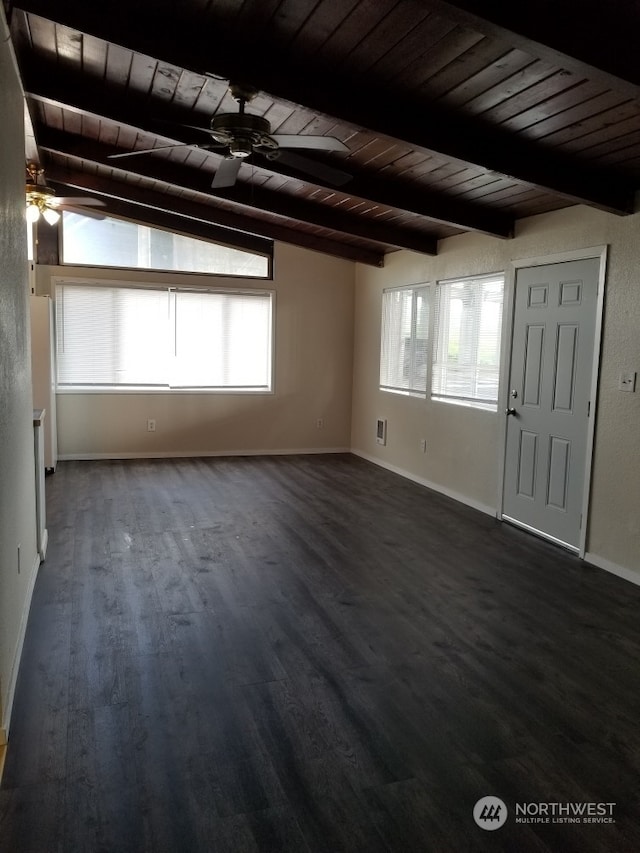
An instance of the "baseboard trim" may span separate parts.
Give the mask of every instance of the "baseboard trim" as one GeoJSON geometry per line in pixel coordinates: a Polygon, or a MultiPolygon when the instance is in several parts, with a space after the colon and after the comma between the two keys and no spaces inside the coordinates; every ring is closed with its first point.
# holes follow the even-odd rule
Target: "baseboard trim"
{"type": "Polygon", "coordinates": [[[4,731],[4,740],[8,742],[11,716],[19,668],[21,659],[33,592],[41,560],[39,555],[36,555],[32,569],[25,600],[25,605],[22,613],[8,687],[6,702],[3,708],[3,718],[0,724],[0,731],[4,731]]]}
{"type": "Polygon", "coordinates": [[[81,453],[59,454],[58,461],[87,461],[139,459],[203,458],[208,457],[259,456],[301,455],[351,453],[350,447],[334,447],[332,448],[303,448],[281,449],[256,449],[185,451],[148,452],[81,453]]]}
{"type": "Polygon", "coordinates": [[[41,545],[40,558],[41,562],[45,561],[48,544],[48,528],[45,528],[43,532],[41,545]]]}
{"type": "Polygon", "coordinates": [[[586,552],[584,558],[586,562],[613,574],[636,585],[640,585],[640,571],[624,567],[590,552],[586,552]]]}
{"type": "Polygon", "coordinates": [[[364,452],[356,449],[351,449],[351,453],[383,468],[406,478],[416,483],[457,501],[477,510],[493,517],[497,516],[497,508],[487,505],[421,477],[364,452]]]}

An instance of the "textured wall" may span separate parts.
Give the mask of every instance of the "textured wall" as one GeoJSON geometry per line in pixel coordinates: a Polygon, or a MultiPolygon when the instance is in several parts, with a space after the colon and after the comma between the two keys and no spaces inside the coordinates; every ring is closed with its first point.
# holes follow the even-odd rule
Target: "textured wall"
{"type": "MultiPolygon", "coordinates": [[[[379,270],[359,266],[357,276],[354,363],[354,383],[352,429],[352,449],[368,457],[432,483],[456,497],[461,496],[473,505],[489,509],[495,504],[497,486],[496,465],[497,453],[496,416],[490,412],[444,404],[434,404],[419,398],[379,391],[380,323],[382,290],[386,287],[432,281],[433,275],[428,268],[434,263],[429,257],[405,252],[398,252],[387,256],[385,267],[379,270]],[[378,417],[387,419],[387,445],[382,447],[376,443],[375,425],[378,417]],[[425,438],[427,442],[427,453],[421,452],[420,443],[425,438]]],[[[499,268],[489,263],[474,271],[492,272],[499,268]]]]}
{"type": "Polygon", "coordinates": [[[394,253],[381,270],[358,266],[356,289],[352,448],[475,504],[496,511],[498,504],[498,474],[501,452],[500,415],[381,392],[378,387],[381,292],[385,287],[444,279],[461,275],[506,270],[510,261],[608,244],[609,254],[592,487],[587,553],[604,565],[640,573],[640,386],[634,395],[617,391],[619,372],[640,369],[640,215],[619,217],[579,207],[521,220],[514,240],[500,240],[478,235],[463,235],[442,241],[435,259],[406,252],[394,253]],[[388,446],[381,447],[375,443],[375,418],[388,417],[388,446]],[[427,454],[421,453],[419,441],[427,438],[427,454]]]}
{"type": "MultiPolygon", "coordinates": [[[[275,393],[268,395],[224,394],[61,394],[57,395],[59,452],[63,456],[227,453],[265,451],[273,452],[348,448],[350,441],[353,322],[354,266],[351,262],[277,243],[274,267],[274,281],[265,283],[247,282],[248,287],[267,287],[276,291],[275,353],[275,393]],[[156,433],[146,431],[147,418],[156,419],[156,433]],[[324,428],[317,429],[317,419],[324,419],[324,428]]],[[[134,272],[116,273],[112,270],[88,270],[87,276],[133,280],[212,285],[211,278],[134,272]]],[[[81,268],[38,268],[38,292],[47,292],[52,275],[82,276],[81,268]]],[[[225,282],[229,287],[240,287],[238,279],[225,282]]],[[[214,280],[214,284],[224,286],[225,280],[214,280]]]]}
{"type": "Polygon", "coordinates": [[[4,16],[0,9],[0,114],[3,118],[0,149],[0,704],[2,708],[2,727],[6,727],[9,709],[7,700],[13,679],[36,566],[33,416],[30,371],[26,237],[24,214],[24,155],[23,100],[10,49],[4,16]],[[18,548],[20,552],[20,571],[18,571],[18,548]]]}

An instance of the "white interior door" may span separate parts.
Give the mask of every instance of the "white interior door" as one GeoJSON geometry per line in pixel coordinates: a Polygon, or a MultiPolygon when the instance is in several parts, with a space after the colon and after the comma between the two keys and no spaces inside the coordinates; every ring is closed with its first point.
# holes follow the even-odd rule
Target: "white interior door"
{"type": "Polygon", "coordinates": [[[600,261],[596,258],[520,268],[516,273],[514,319],[507,419],[503,503],[503,518],[576,550],[579,546],[587,460],[591,384],[598,304],[597,295],[600,261]]]}

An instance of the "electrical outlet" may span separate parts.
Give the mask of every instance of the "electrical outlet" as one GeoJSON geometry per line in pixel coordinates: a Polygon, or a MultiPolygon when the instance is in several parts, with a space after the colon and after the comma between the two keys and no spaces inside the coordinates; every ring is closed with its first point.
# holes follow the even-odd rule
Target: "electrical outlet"
{"type": "Polygon", "coordinates": [[[636,382],[636,372],[627,372],[625,373],[621,373],[619,377],[618,389],[621,391],[630,392],[635,392],[636,382]]]}
{"type": "Polygon", "coordinates": [[[154,419],[148,419],[147,422],[147,431],[150,432],[155,432],[156,430],[156,420],[154,419]]]}
{"type": "Polygon", "coordinates": [[[322,429],[324,426],[324,422],[323,418],[318,418],[316,422],[316,426],[318,429],[322,429]]]}

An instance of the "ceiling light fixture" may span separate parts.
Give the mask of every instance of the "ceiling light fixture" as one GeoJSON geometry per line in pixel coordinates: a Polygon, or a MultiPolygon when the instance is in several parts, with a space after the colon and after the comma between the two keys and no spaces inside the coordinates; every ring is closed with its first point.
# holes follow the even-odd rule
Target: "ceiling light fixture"
{"type": "Polygon", "coordinates": [[[47,207],[42,211],[42,215],[49,225],[55,225],[59,221],[60,217],[60,213],[57,211],[47,207]]]}
{"type": "Polygon", "coordinates": [[[34,223],[39,220],[41,213],[47,224],[54,225],[60,220],[60,214],[55,208],[55,192],[43,183],[38,183],[38,179],[42,176],[44,170],[35,163],[31,162],[26,165],[26,217],[28,222],[34,223]]]}
{"type": "Polygon", "coordinates": [[[39,208],[37,204],[33,202],[27,202],[26,215],[27,222],[34,223],[38,220],[40,216],[40,212],[39,208]]]}

